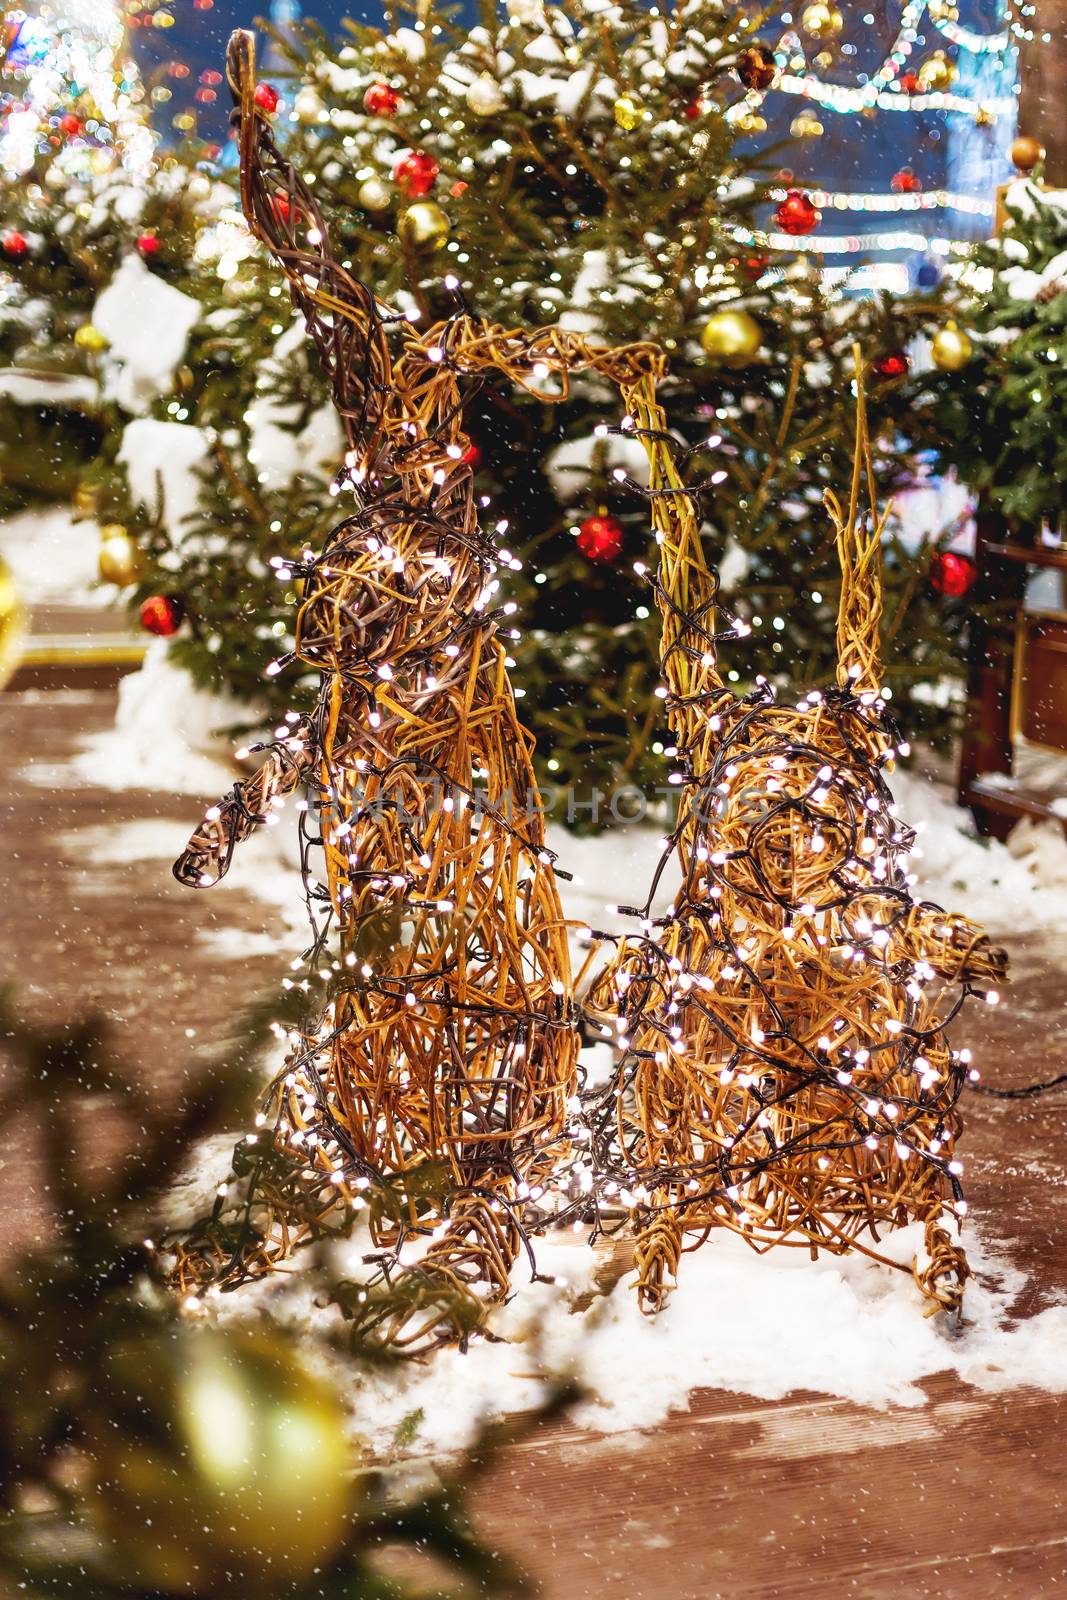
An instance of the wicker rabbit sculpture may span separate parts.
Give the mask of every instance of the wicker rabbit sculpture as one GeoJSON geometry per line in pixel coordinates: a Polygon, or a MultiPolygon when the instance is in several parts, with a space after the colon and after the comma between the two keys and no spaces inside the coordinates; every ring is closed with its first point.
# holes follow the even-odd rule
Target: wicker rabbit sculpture
{"type": "Polygon", "coordinates": [[[339,492],[354,505],[318,553],[278,563],[279,577],[302,586],[293,656],[322,674],[316,711],[283,729],[257,774],[209,810],[174,869],[181,883],[207,887],[224,876],[235,848],[298,788],[308,795],[301,825],[317,968],[326,973],[328,999],[311,1025],[293,1031],[291,1052],[263,1110],[273,1138],[254,1168],[241,1228],[226,1227],[221,1202],[209,1226],[181,1246],[175,1278],[185,1290],[232,1285],[277,1265],[297,1245],[336,1227],[367,1203],[388,1292],[363,1296],[361,1319],[391,1341],[419,1349],[462,1336],[491,1302],[504,1296],[529,1215],[565,1152],[569,1102],[573,1120],[578,1034],[567,938],[531,763],[531,740],[517,719],[494,575],[506,557],[479,527],[463,417],[466,400],[490,371],[554,399],[576,368],[594,369],[618,386],[652,394],[663,359],[648,345],[605,352],[562,330],[510,334],[458,312],[425,332],[386,311],[336,260],[311,191],[276,149],[268,121],[256,104],[252,37],[238,32],[231,41],[228,68],[240,134],[242,202],[250,227],[281,267],[326,370],[349,446],[339,492]],[[397,1268],[400,1247],[421,1234],[428,1243],[417,1265],[397,1268]],[[311,846],[325,853],[325,887],[308,878],[311,846]]]}
{"type": "Polygon", "coordinates": [[[880,544],[858,356],[856,467],[847,508],[827,496],[842,570],[836,686],[785,706],[765,682],[740,699],[723,685],[712,613],[716,582],[705,566],[690,497],[671,501],[659,590],[663,621],[662,669],[682,802],[670,849],[678,852],[683,883],[668,915],[658,923],[640,906],[641,933],[622,940],[592,993],[593,1008],[616,1029],[622,1053],[612,1092],[592,1114],[598,1163],[632,1199],[639,1293],[647,1309],[657,1309],[675,1280],[680,1255],[721,1225],[735,1230],[759,1251],[779,1242],[838,1253],[854,1247],[880,1259],[879,1232],[917,1220],[924,1235],[911,1267],[931,1310],[959,1310],[968,1263],[956,1237],[964,1206],[954,1149],[968,1054],[950,1050],[943,1031],[970,991],[1004,975],[1007,960],[969,920],[913,900],[906,864],[914,835],[894,817],[884,773],[897,751],[879,685],[880,544]],[[861,516],[860,493],[866,467],[871,510],[861,516]]]}

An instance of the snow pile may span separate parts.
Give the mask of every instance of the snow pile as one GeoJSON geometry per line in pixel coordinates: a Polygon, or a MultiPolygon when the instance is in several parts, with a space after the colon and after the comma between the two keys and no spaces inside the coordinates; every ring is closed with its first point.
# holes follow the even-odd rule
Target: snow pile
{"type": "Polygon", "coordinates": [[[590,435],[565,441],[546,456],[545,467],[556,494],[563,504],[572,505],[587,499],[594,461],[600,475],[609,476],[621,469],[637,483],[648,484],[648,462],[644,448],[638,440],[617,433],[601,437],[590,435]]]}
{"type": "Polygon", "coordinates": [[[1039,205],[1061,211],[1067,211],[1067,190],[1042,187],[1029,178],[1017,178],[1008,184],[1002,200],[1007,211],[1016,211],[1025,218],[1032,216],[1039,205]]]}
{"type": "Polygon", "coordinates": [[[915,772],[899,771],[890,778],[900,819],[917,830],[919,844],[912,861],[919,878],[917,893],[949,910],[959,910],[993,930],[1067,929],[1067,839],[1057,823],[1019,822],[1007,844],[977,836],[969,813],[955,804],[946,788],[915,772]]]}
{"type": "Polygon", "coordinates": [[[142,670],[122,678],[114,727],[92,736],[71,763],[70,774],[84,782],[108,789],[149,788],[173,793],[206,794],[231,788],[236,772],[222,757],[218,731],[248,719],[249,708],[233,700],[197,689],[184,670],[169,661],[167,640],[157,639],[150,643],[142,670]]]}
{"type": "Polygon", "coordinates": [[[17,367],[8,367],[0,371],[0,395],[10,399],[17,404],[46,407],[69,407],[73,409],[91,409],[98,401],[98,388],[94,379],[84,376],[17,367]]]}
{"type": "Polygon", "coordinates": [[[952,474],[914,482],[893,496],[890,529],[910,556],[920,552],[931,542],[949,539],[949,547],[970,554],[974,550],[973,496],[952,474]]]}
{"type": "MultiPolygon", "coordinates": [[[[466,1353],[444,1349],[426,1363],[355,1372],[341,1360],[338,1372],[352,1401],[353,1428],[377,1455],[389,1455],[399,1424],[421,1411],[413,1453],[449,1452],[469,1445],[484,1421],[533,1408],[545,1397],[547,1381],[576,1377],[586,1392],[570,1413],[578,1427],[606,1433],[654,1427],[673,1411],[685,1409],[695,1389],[722,1389],[772,1400],[805,1390],[873,1407],[924,1405],[921,1380],[950,1371],[980,1390],[993,1391],[1030,1384],[1054,1392],[1067,1391],[1067,1306],[1053,1306],[1022,1322],[1011,1311],[1027,1288],[1026,1277],[970,1234],[968,1248],[975,1274],[967,1289],[965,1328],[958,1334],[944,1318],[926,1318],[911,1276],[858,1255],[810,1260],[805,1251],[781,1249],[759,1257],[736,1236],[722,1231],[683,1261],[678,1288],[660,1315],[649,1319],[640,1312],[629,1274],[605,1294],[596,1292],[595,1277],[606,1256],[569,1231],[536,1242],[537,1270],[551,1282],[531,1282],[528,1263],[516,1264],[513,1298],[490,1318],[500,1342],[474,1341],[466,1353]]],[[[314,1343],[341,1328],[340,1313],[316,1302],[316,1286],[298,1267],[214,1302],[220,1319],[229,1322],[270,1314],[314,1343]]],[[[368,1241],[363,1235],[335,1248],[337,1270],[350,1277],[362,1277],[368,1241]]],[[[916,1227],[896,1232],[882,1251],[908,1263],[920,1240],[916,1227]]]]}
{"type": "Polygon", "coordinates": [[[299,432],[289,426],[298,418],[299,406],[282,403],[275,396],[284,378],[286,362],[296,354],[303,354],[306,344],[306,327],[299,317],[278,340],[258,382],[258,392],[248,411],[251,440],[249,458],[260,468],[260,482],[268,491],[286,487],[299,472],[315,472],[327,478],[335,471],[344,454],[345,442],[340,422],[333,406],[323,406],[314,412],[299,432]]]}
{"type": "Polygon", "coordinates": [[[201,312],[200,303],[151,273],[137,255],[126,256],[108,286],[98,295],[91,321],[110,342],[106,363],[107,394],[131,415],[144,412],[153,399],[171,389],[174,371],[184,355],[187,339],[201,312]]]}
{"type": "Polygon", "coordinates": [[[289,485],[297,474],[313,472],[328,478],[337,467],[344,455],[344,438],[333,406],[324,406],[313,412],[305,426],[296,432],[284,425],[295,416],[297,408],[280,404],[268,395],[254,400],[249,409],[252,444],[248,457],[260,467],[260,483],[268,490],[276,491],[289,485]]]}
{"type": "Polygon", "coordinates": [[[100,532],[98,524],[93,520],[73,521],[69,507],[57,505],[41,509],[28,510],[0,521],[0,552],[12,571],[18,593],[25,604],[60,604],[72,606],[97,606],[110,604],[115,590],[97,585],[100,532]]]}
{"type": "Polygon", "coordinates": [[[208,441],[202,429],[192,425],[150,418],[137,418],[124,428],[118,459],[126,468],[131,498],[161,520],[174,541],[180,540],[184,523],[196,513],[201,492],[197,472],[207,464],[208,441]]]}

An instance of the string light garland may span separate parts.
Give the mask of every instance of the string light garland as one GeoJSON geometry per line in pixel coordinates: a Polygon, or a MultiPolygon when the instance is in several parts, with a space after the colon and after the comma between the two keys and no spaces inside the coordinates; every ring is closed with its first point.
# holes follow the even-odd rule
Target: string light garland
{"type": "Polygon", "coordinates": [[[847,255],[872,252],[925,252],[946,257],[966,258],[970,253],[970,244],[947,235],[929,235],[910,230],[894,229],[848,234],[812,234],[800,241],[790,234],[776,230],[747,229],[733,224],[727,230],[731,238],[741,247],[772,251],[798,251],[820,255],[847,255]]]}
{"type": "MultiPolygon", "coordinates": [[[[863,192],[829,191],[808,187],[803,192],[820,211],[834,210],[856,212],[918,212],[930,210],[953,209],[965,214],[992,218],[995,211],[994,202],[961,193],[941,189],[909,192],[863,192]]],[[[790,191],[783,187],[772,187],[768,192],[771,200],[782,201],[790,191]]]]}
{"type": "Polygon", "coordinates": [[[923,1223],[924,1243],[911,1268],[930,1309],[959,1312],[968,1269],[957,1231],[966,1209],[955,1152],[958,1101],[971,1072],[968,1053],[949,1049],[944,1030],[968,995],[1004,975],[1007,959],[970,920],[913,900],[907,862],[914,834],[894,817],[884,774],[901,746],[888,717],[880,680],[881,542],[887,513],[876,514],[858,350],[856,463],[847,508],[826,495],[842,570],[836,687],[785,706],[764,679],[744,698],[728,690],[718,668],[719,644],[736,631],[715,628],[717,581],[703,560],[698,504],[673,475],[649,483],[662,558],[654,586],[662,616],[661,693],[676,741],[670,780],[680,795],[678,818],[643,906],[617,908],[636,922],[592,990],[590,1008],[619,1042],[619,1066],[609,1089],[586,1109],[599,1194],[623,1194],[636,1235],[637,1288],[646,1309],[658,1309],[676,1279],[680,1256],[720,1225],[736,1231],[758,1251],[779,1243],[835,1252],[857,1249],[898,1267],[876,1247],[880,1232],[912,1219],[923,1223]],[[650,913],[655,887],[676,854],[683,884],[665,918],[650,913]],[[859,509],[864,474],[872,507],[866,516],[859,509]]]}

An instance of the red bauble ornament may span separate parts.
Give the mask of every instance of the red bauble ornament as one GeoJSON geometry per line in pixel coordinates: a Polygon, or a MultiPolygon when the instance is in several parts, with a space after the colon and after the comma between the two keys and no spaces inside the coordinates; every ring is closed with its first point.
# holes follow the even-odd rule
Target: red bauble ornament
{"type": "Polygon", "coordinates": [[[57,126],[64,135],[71,137],[81,132],[81,122],[75,114],[68,112],[59,117],[57,126]]]}
{"type": "Polygon", "coordinates": [[[920,87],[917,73],[910,71],[901,74],[898,80],[902,92],[909,95],[917,93],[920,87]]]}
{"type": "Polygon", "coordinates": [[[893,175],[890,182],[891,190],[896,193],[912,193],[921,191],[922,187],[921,180],[908,168],[903,168],[893,175]]]}
{"type": "Polygon", "coordinates": [[[796,189],[791,189],[775,211],[775,221],[780,229],[792,236],[801,236],[811,233],[820,220],[820,214],[807,195],[796,189]]]}
{"type": "Polygon", "coordinates": [[[753,282],[759,279],[767,269],[769,265],[769,257],[756,253],[743,256],[739,262],[740,269],[746,278],[753,282]]]}
{"type": "Polygon", "coordinates": [[[256,85],[254,96],[256,106],[267,113],[272,114],[276,111],[280,100],[280,96],[277,90],[268,82],[261,82],[256,85]]]}
{"type": "Polygon", "coordinates": [[[10,230],[3,235],[2,244],[4,252],[9,258],[14,260],[21,259],[28,251],[28,242],[25,236],[17,230],[10,230]]]}
{"type": "Polygon", "coordinates": [[[704,114],[706,107],[704,100],[700,96],[696,96],[684,107],[683,114],[687,120],[697,120],[704,114]]]}
{"type": "Polygon", "coordinates": [[[284,194],[277,194],[271,197],[271,208],[276,218],[283,223],[288,222],[292,209],[289,199],[284,194]]]}
{"type": "Polygon", "coordinates": [[[934,555],[930,562],[929,576],[932,587],[939,593],[951,598],[960,598],[969,592],[978,577],[976,563],[968,555],[955,551],[944,551],[934,555]]]}
{"type": "Polygon", "coordinates": [[[872,362],[872,370],[877,377],[888,380],[900,378],[906,375],[910,369],[910,363],[906,354],[901,351],[892,351],[872,362]]]}
{"type": "Polygon", "coordinates": [[[146,231],[139,235],[136,241],[136,247],[143,258],[153,258],[159,251],[161,247],[161,242],[155,233],[146,231]]]}
{"type": "Polygon", "coordinates": [[[581,524],[577,541],[578,547],[589,560],[600,563],[613,562],[621,552],[624,542],[624,533],[621,523],[612,515],[601,513],[587,517],[581,524]]]}
{"type": "Polygon", "coordinates": [[[411,151],[397,161],[393,169],[392,177],[404,193],[410,196],[424,196],[432,190],[440,170],[437,161],[428,153],[420,151],[411,151]]]}
{"type": "Polygon", "coordinates": [[[475,472],[480,468],[483,458],[481,449],[473,440],[468,445],[461,458],[462,463],[469,466],[475,472]]]}
{"type": "Polygon", "coordinates": [[[363,98],[364,109],[369,115],[384,116],[392,116],[398,111],[401,95],[391,86],[383,82],[378,82],[368,87],[363,98]]]}
{"type": "Polygon", "coordinates": [[[149,632],[157,636],[167,637],[176,633],[182,622],[184,615],[184,608],[181,601],[176,596],[154,595],[145,600],[140,608],[139,614],[141,625],[149,632]]]}

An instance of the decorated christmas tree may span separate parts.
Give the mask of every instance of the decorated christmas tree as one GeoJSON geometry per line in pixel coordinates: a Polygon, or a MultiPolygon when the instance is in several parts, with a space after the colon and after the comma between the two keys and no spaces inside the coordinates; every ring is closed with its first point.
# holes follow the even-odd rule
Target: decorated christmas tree
{"type": "Polygon", "coordinates": [[[960,326],[943,330],[933,348],[940,369],[922,378],[917,405],[937,447],[993,509],[1027,532],[1047,527],[1061,536],[1067,523],[1067,444],[1061,424],[1067,395],[1067,193],[1022,178],[1008,187],[1004,197],[1004,221],[997,237],[978,249],[968,273],[966,297],[960,308],[960,326]]]}
{"type": "Polygon", "coordinates": [[[146,122],[143,87],[126,47],[119,8],[81,2],[50,12],[11,11],[4,19],[4,48],[0,69],[0,370],[0,510],[14,509],[36,496],[63,498],[75,491],[80,476],[105,444],[114,424],[96,381],[95,362],[104,341],[88,323],[94,299],[110,280],[124,249],[140,236],[144,253],[158,247],[151,224],[164,221],[166,198],[147,199],[141,192],[155,170],[155,139],[146,122]]]}
{"type": "MultiPolygon", "coordinates": [[[[638,326],[670,352],[670,410],[695,470],[716,488],[704,536],[728,586],[744,584],[749,635],[732,668],[740,682],[760,670],[818,680],[832,667],[823,643],[838,581],[819,511],[822,489],[848,467],[849,343],[858,336],[869,361],[872,411],[878,436],[899,446],[906,342],[928,309],[852,298],[792,254],[757,252],[747,243],[763,192],[728,112],[775,66],[742,14],[699,0],[665,16],[634,6],[513,7],[505,24],[458,30],[436,12],[405,18],[390,33],[356,23],[339,51],[315,30],[283,42],[300,88],[260,85],[302,161],[354,271],[372,272],[383,298],[415,318],[439,315],[443,263],[476,287],[481,307],[498,321],[559,322],[613,341],[638,326]]],[[[634,449],[600,434],[598,384],[579,380],[550,412],[487,387],[471,420],[478,479],[525,564],[512,583],[528,625],[517,666],[547,779],[604,791],[652,777],[660,724],[651,688],[655,622],[629,570],[648,550],[642,509],[617,481],[636,461],[634,449]]],[[[217,473],[181,536],[156,534],[147,587],[175,591],[191,621],[178,647],[198,677],[249,688],[257,665],[247,637],[250,614],[262,634],[283,625],[289,600],[268,575],[269,555],[290,553],[275,524],[313,532],[316,493],[303,472],[273,490],[255,436],[262,409],[237,404],[206,419],[226,439],[243,489],[217,473]]],[[[275,330],[284,354],[292,340],[261,287],[255,261],[220,261],[236,306],[224,339],[249,393],[257,360],[238,329],[275,330]]],[[[897,691],[950,667],[951,647],[939,650],[913,615],[903,638],[925,642],[890,660],[889,685],[897,691]]],[[[905,607],[927,601],[924,566],[891,540],[886,560],[893,631],[900,633],[905,607]]],[[[303,430],[322,395],[297,374],[285,427],[303,430]]],[[[802,237],[818,216],[799,194],[780,208],[779,225],[802,237]]],[[[899,450],[878,460],[886,488],[907,477],[910,462],[899,450]]]]}
{"type": "MultiPolygon", "coordinates": [[[[851,341],[863,345],[881,492],[909,480],[906,346],[913,331],[932,324],[929,304],[853,297],[846,281],[828,285],[805,256],[752,244],[769,204],[763,171],[742,141],[747,98],[779,70],[746,16],[714,0],[695,0],[671,13],[594,4],[513,6],[507,18],[458,29],[443,10],[398,16],[388,30],[352,23],[339,49],[313,28],[276,42],[293,75],[260,85],[263,104],[301,163],[352,270],[370,275],[384,298],[414,318],[440,314],[442,266],[476,287],[480,309],[497,321],[553,322],[615,342],[636,326],[670,354],[667,401],[691,470],[712,484],[703,536],[749,631],[730,665],[738,684],[759,673],[822,682],[833,669],[825,644],[839,581],[819,510],[823,490],[848,468],[851,341]]],[[[144,275],[190,295],[201,311],[171,366],[131,405],[130,353],[107,346],[88,282],[61,298],[63,316],[76,327],[117,406],[90,435],[92,461],[74,474],[108,526],[105,575],[125,582],[149,629],[175,635],[174,650],[199,682],[236,691],[254,719],[282,692],[261,674],[270,652],[287,637],[294,592],[276,581],[270,561],[320,537],[330,517],[325,489],[341,448],[323,390],[236,214],[205,175],[172,170],[170,210],[139,214],[93,269],[108,283],[123,252],[143,255],[144,275]]],[[[630,570],[649,550],[643,509],[618,481],[641,453],[601,434],[598,383],[581,379],[549,410],[486,386],[469,421],[478,483],[524,566],[509,579],[526,621],[515,672],[538,743],[541,778],[578,791],[584,820],[605,821],[618,789],[653,780],[664,730],[652,692],[656,622],[630,570]]],[[[895,693],[956,670],[955,647],[926,579],[926,554],[909,554],[888,529],[887,686],[895,693]]],[[[800,192],[777,205],[774,237],[805,240],[820,219],[800,192]]],[[[70,348],[47,331],[38,342],[48,356],[70,348]]]]}

